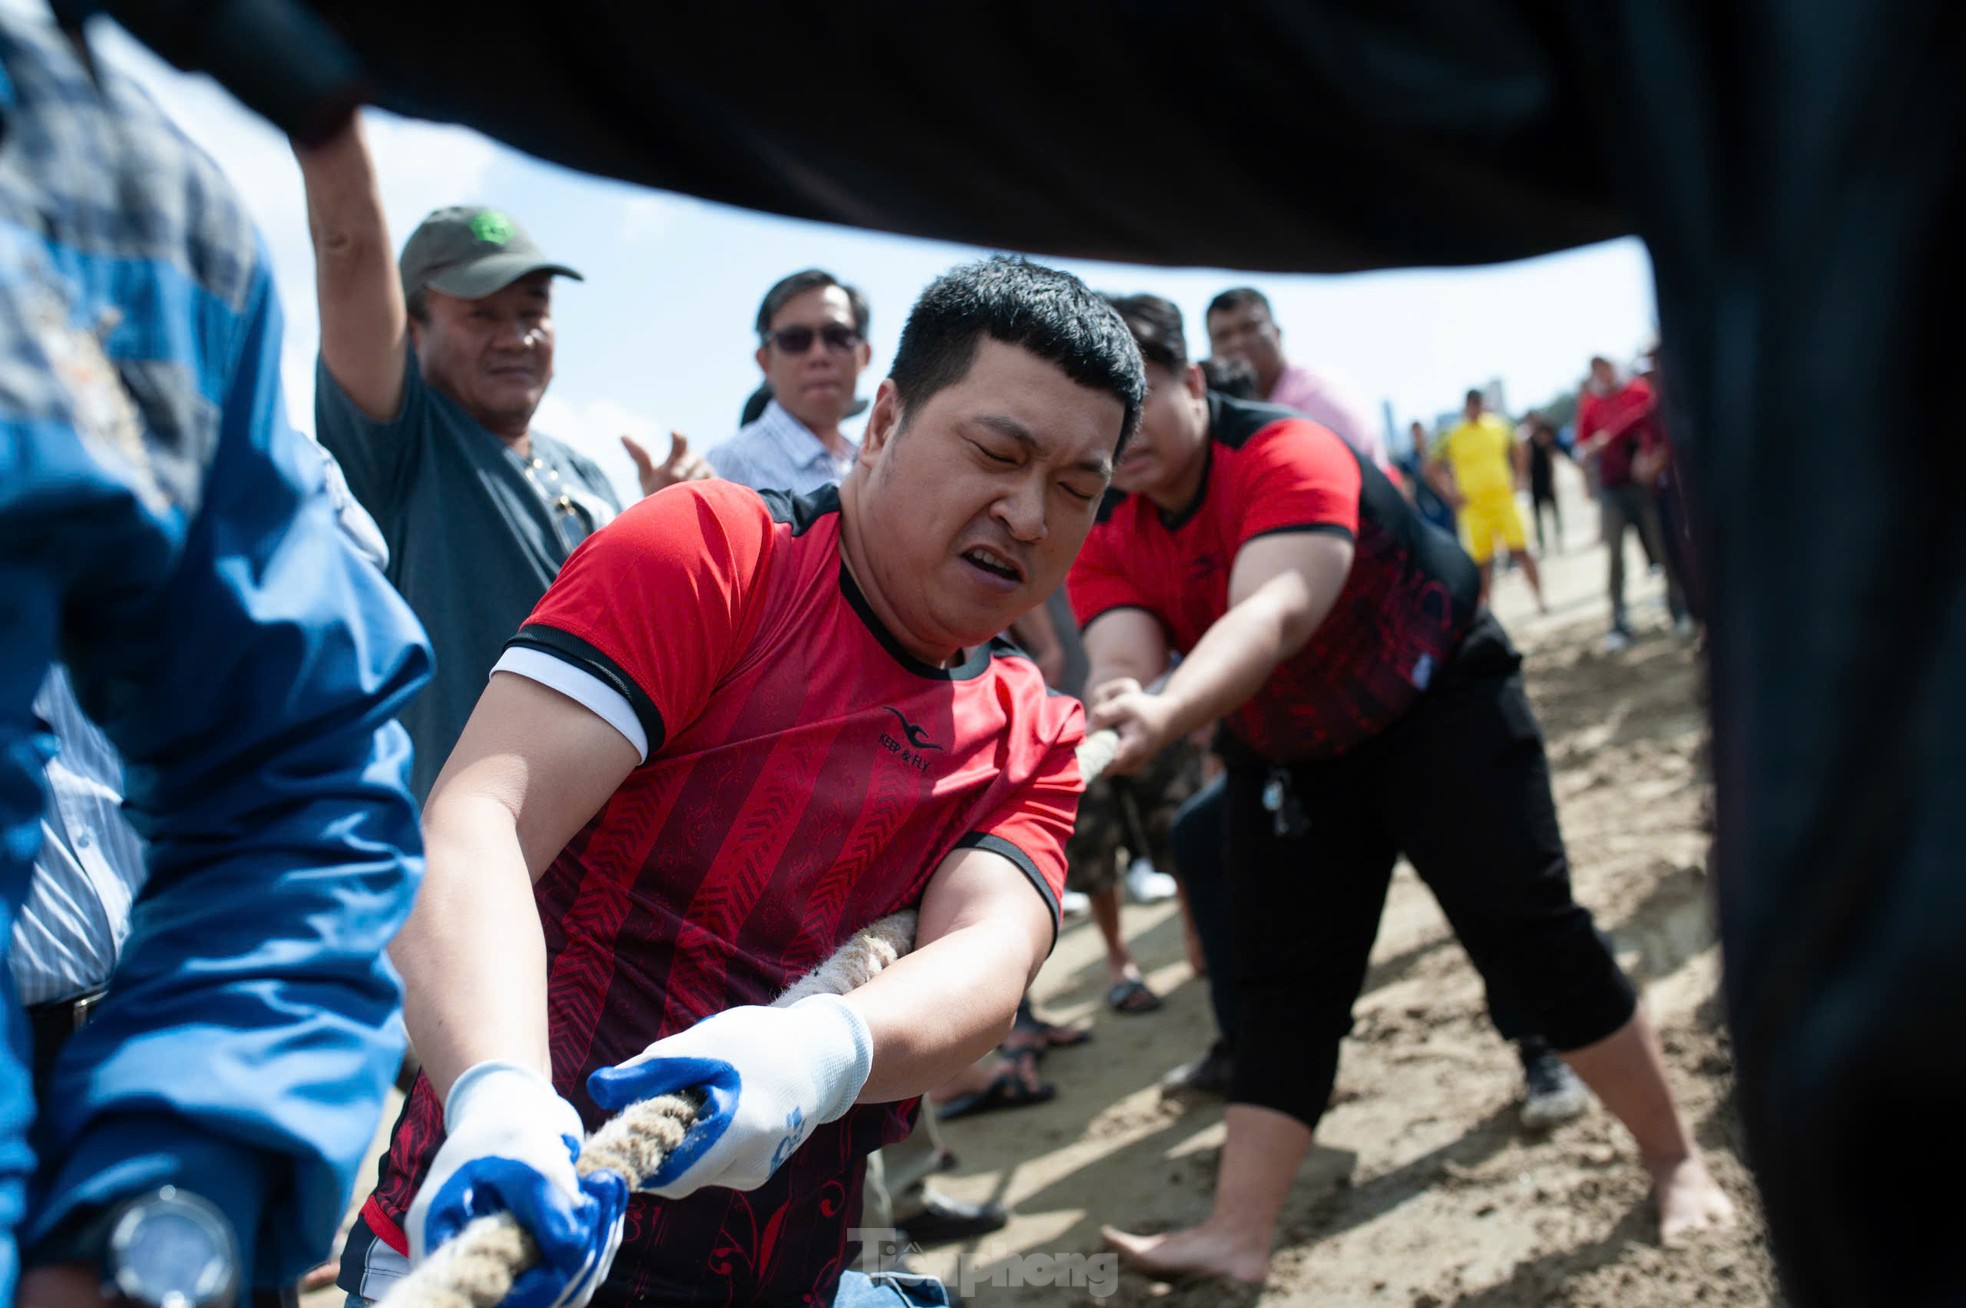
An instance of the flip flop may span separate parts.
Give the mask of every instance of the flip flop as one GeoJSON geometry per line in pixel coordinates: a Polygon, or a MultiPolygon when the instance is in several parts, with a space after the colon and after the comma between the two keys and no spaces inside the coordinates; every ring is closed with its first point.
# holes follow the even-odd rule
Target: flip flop
{"type": "Polygon", "coordinates": [[[1020,1008],[1009,1036],[1004,1043],[1004,1051],[1012,1053],[1027,1051],[1042,1055],[1052,1049],[1080,1046],[1092,1041],[1092,1031],[1051,1023],[1038,1018],[1027,1008],[1020,1008]]]}
{"type": "Polygon", "coordinates": [[[934,1104],[938,1120],[945,1121],[989,1111],[1029,1106],[1049,1101],[1056,1095],[1056,1087],[1048,1083],[1041,1083],[1034,1087],[1027,1085],[1017,1065],[1011,1064],[1001,1069],[984,1089],[957,1096],[953,1099],[934,1104]]]}
{"type": "Polygon", "coordinates": [[[1117,983],[1108,991],[1107,1002],[1114,1011],[1124,1015],[1144,1014],[1159,1010],[1164,1002],[1149,989],[1143,979],[1131,978],[1117,983]]]}

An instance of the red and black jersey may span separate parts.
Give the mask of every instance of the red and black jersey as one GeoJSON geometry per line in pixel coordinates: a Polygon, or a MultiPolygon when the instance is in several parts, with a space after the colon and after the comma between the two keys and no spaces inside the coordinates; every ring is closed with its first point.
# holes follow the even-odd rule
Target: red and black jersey
{"type": "MultiPolygon", "coordinates": [[[[1049,695],[1034,665],[1006,644],[975,649],[959,667],[934,668],[908,655],[876,618],[842,562],[837,491],[796,500],[713,480],[676,487],[643,501],[577,549],[499,664],[571,695],[646,743],[646,758],[538,880],[536,898],[547,939],[553,1081],[593,1127],[603,1118],[584,1089],[588,1075],[730,1006],[767,1003],[865,925],[919,901],[930,875],[956,850],[983,846],[1014,863],[1055,915],[1081,782],[1074,755],[1084,727],[1077,701],[1049,695]]],[[[912,1102],[858,1107],[818,1129],[764,1187],[748,1193],[713,1188],[678,1202],[638,1194],[602,1301],[829,1303],[857,1220],[863,1155],[906,1134],[912,1102]]],[[[441,1136],[442,1105],[420,1079],[399,1122],[365,1219],[389,1244],[441,1136]]]]}
{"type": "Polygon", "coordinates": [[[1230,729],[1261,756],[1281,762],[1340,756],[1397,720],[1442,667],[1472,624],[1480,579],[1474,565],[1452,540],[1425,524],[1388,480],[1332,432],[1287,410],[1210,393],[1208,461],[1194,504],[1178,515],[1166,515],[1144,496],[1121,496],[1090,533],[1067,584],[1081,626],[1116,608],[1139,607],[1160,621],[1175,652],[1187,653],[1228,609],[1231,568],[1245,542],[1278,532],[1331,532],[1354,540],[1354,562],[1336,604],[1309,642],[1227,719],[1230,729]]]}

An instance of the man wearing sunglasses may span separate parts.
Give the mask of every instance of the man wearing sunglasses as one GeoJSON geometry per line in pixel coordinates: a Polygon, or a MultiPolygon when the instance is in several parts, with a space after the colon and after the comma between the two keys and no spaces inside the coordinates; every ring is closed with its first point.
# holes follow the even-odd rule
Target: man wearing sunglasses
{"type": "Polygon", "coordinates": [[[316,253],[321,335],[315,403],[318,439],[339,458],[351,487],[384,531],[391,561],[386,573],[428,630],[436,655],[436,676],[402,715],[415,746],[413,789],[421,800],[456,741],[502,646],[546,590],[573,548],[621,509],[615,493],[598,465],[531,427],[553,372],[552,282],[579,273],[547,258],[516,223],[498,210],[456,207],[436,210],[411,234],[398,261],[392,254],[374,169],[358,120],[322,147],[298,150],[316,253]]]}
{"type": "Polygon", "coordinates": [[[755,323],[760,339],[756,357],[772,397],[761,416],[740,429],[737,435],[708,453],[709,464],[719,476],[759,489],[779,489],[802,495],[841,481],[854,462],[859,447],[841,431],[840,423],[854,410],[857,381],[872,357],[867,338],[869,311],[864,295],[821,269],[807,269],[780,279],[765,295],[755,323]]]}

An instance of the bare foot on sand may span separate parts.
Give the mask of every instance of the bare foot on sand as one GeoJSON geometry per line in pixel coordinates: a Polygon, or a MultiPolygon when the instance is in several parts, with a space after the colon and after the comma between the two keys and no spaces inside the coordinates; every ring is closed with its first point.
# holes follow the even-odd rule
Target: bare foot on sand
{"type": "Polygon", "coordinates": [[[1736,1222],[1736,1210],[1704,1165],[1703,1161],[1697,1156],[1651,1169],[1660,1221],[1661,1244],[1671,1247],[1700,1231],[1731,1227],[1736,1222]]]}
{"type": "Polygon", "coordinates": [[[1247,1240],[1202,1226],[1158,1235],[1137,1235],[1102,1226],[1101,1235],[1107,1247],[1119,1253],[1130,1268],[1161,1279],[1202,1278],[1222,1278],[1248,1285],[1261,1285],[1269,1277],[1269,1249],[1252,1244],[1247,1240]]]}

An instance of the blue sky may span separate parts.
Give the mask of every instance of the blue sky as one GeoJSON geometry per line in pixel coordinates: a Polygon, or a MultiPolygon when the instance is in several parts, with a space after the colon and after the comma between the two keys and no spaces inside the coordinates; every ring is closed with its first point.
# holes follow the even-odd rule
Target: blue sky
{"type": "MultiPolygon", "coordinates": [[[[533,160],[471,132],[370,114],[368,122],[393,240],[399,245],[426,212],[445,203],[486,203],[512,214],[550,254],[587,275],[556,290],[557,375],[535,424],[594,456],[630,497],[634,492],[632,468],[615,439],[624,431],[648,439],[660,458],[673,427],[704,449],[732,435],[741,403],[758,381],[751,326],[759,299],[775,279],[801,267],[820,266],[866,291],[872,305],[873,362],[861,390],[872,395],[914,296],[939,271],[987,251],[760,215],[584,176],[533,160]]],[[[1159,292],[1183,306],[1194,350],[1205,353],[1199,318],[1210,296],[1233,283],[1258,284],[1273,301],[1288,356],[1333,375],[1376,413],[1388,401],[1400,426],[1452,410],[1467,387],[1500,378],[1510,407],[1520,410],[1577,384],[1593,352],[1628,359],[1655,333],[1650,267],[1638,242],[1625,240],[1525,262],[1472,270],[1409,270],[1340,276],[1259,275],[1056,260],[1102,290],[1159,292]]],[[[105,22],[91,29],[100,54],[136,76],[229,173],[265,234],[288,318],[284,376],[295,423],[311,431],[316,326],[312,263],[299,173],[284,139],[207,80],[179,75],[105,22]]]]}

